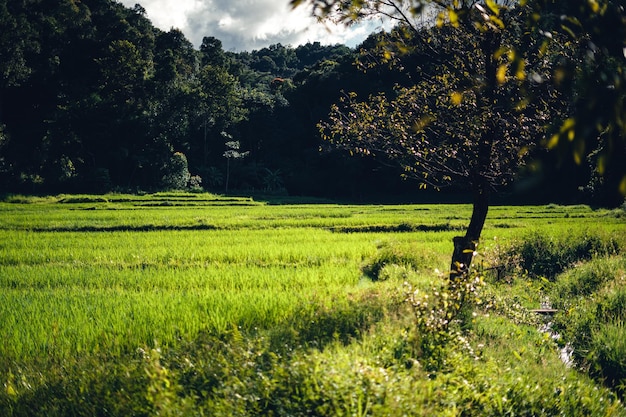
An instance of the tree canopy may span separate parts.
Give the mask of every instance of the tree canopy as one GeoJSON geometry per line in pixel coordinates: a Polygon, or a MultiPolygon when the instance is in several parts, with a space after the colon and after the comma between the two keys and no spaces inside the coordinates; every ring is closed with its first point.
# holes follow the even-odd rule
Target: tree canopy
{"type": "MultiPolygon", "coordinates": [[[[529,51],[525,45],[504,45],[493,53],[508,58],[498,63],[498,82],[505,82],[510,71],[518,77],[552,84],[554,88],[567,95],[570,103],[569,113],[550,121],[551,133],[544,144],[547,148],[564,150],[578,164],[582,164],[586,158],[592,160],[600,181],[608,180],[626,196],[626,168],[621,161],[626,152],[626,126],[624,118],[626,46],[626,14],[622,2],[610,0],[582,2],[556,2],[544,0],[501,1],[491,0],[367,0],[342,1],[338,0],[292,0],[291,4],[295,7],[305,4],[309,6],[313,15],[319,18],[349,24],[376,16],[386,16],[417,32],[424,21],[417,18],[425,15],[436,16],[437,25],[474,27],[487,36],[492,33],[516,30],[502,17],[513,8],[526,9],[525,30],[519,33],[525,40],[531,35],[542,37],[542,42],[534,42],[538,55],[546,54],[546,49],[555,46],[570,49],[574,53],[562,55],[552,62],[551,72],[543,76],[526,70],[530,63],[524,53],[529,51]]],[[[387,57],[407,46],[403,40],[386,43],[387,57]]],[[[428,38],[423,40],[424,48],[432,48],[428,38]]],[[[542,96],[529,94],[528,100],[542,96]]]]}

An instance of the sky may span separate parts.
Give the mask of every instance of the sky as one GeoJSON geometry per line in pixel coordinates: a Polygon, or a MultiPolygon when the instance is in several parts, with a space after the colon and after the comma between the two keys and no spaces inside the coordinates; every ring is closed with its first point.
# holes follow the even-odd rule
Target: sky
{"type": "Polygon", "coordinates": [[[316,22],[309,14],[311,9],[305,5],[292,10],[288,0],[118,0],[126,6],[131,7],[138,3],[146,10],[147,16],[155,26],[165,31],[175,28],[180,29],[195,46],[199,47],[204,36],[212,36],[222,41],[223,50],[236,52],[257,50],[270,45],[280,43],[285,46],[295,47],[305,43],[318,41],[323,44],[345,44],[351,47],[356,46],[371,33],[383,29],[382,21],[371,21],[354,27],[330,26],[316,22]]]}

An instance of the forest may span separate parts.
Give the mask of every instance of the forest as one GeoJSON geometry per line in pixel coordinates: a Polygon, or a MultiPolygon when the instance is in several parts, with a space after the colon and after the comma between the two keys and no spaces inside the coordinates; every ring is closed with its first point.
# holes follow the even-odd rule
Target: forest
{"type": "MultiPolygon", "coordinates": [[[[454,77],[453,56],[472,56],[472,45],[461,32],[426,24],[419,29],[438,46],[434,55],[414,37],[407,37],[400,26],[392,33],[373,33],[356,48],[315,42],[295,47],[277,44],[259,50],[238,52],[225,51],[220,40],[207,34],[198,50],[178,29],[163,31],[153,26],[140,4],[131,9],[111,0],[2,1],[0,7],[0,190],[6,193],[43,194],[62,193],[149,192],[172,189],[206,190],[219,193],[277,194],[368,201],[384,198],[399,198],[405,201],[449,200],[463,195],[464,188],[454,184],[438,194],[422,193],[415,181],[405,181],[403,169],[386,158],[360,158],[335,148],[322,139],[320,122],[328,119],[331,107],[350,94],[366,97],[382,92],[399,95],[399,87],[431,82],[425,74],[437,74],[442,84],[454,77]],[[381,47],[389,36],[402,37],[411,47],[391,57],[381,47]]],[[[616,206],[624,201],[610,175],[594,179],[593,160],[576,161],[538,145],[531,158],[500,191],[506,202],[538,203],[543,202],[576,203],[616,206]]],[[[528,62],[526,72],[537,76],[556,69],[564,53],[574,57],[583,53],[572,43],[548,52],[539,60],[528,62]]],[[[538,82],[533,93],[551,95],[549,117],[565,119],[571,109],[567,94],[578,94],[576,82],[561,89],[569,91],[546,92],[538,82]]],[[[527,117],[531,130],[541,131],[547,120],[527,117]]],[[[539,133],[535,134],[534,143],[543,143],[539,133]]],[[[459,129],[452,122],[446,129],[459,129]]]]}

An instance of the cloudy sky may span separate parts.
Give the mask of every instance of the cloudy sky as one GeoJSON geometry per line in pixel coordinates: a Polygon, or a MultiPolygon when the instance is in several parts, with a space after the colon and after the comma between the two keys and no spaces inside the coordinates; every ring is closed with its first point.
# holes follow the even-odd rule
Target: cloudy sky
{"type": "Polygon", "coordinates": [[[318,41],[324,44],[342,43],[353,47],[366,38],[369,33],[382,28],[382,22],[372,21],[357,27],[348,28],[342,27],[327,27],[323,24],[318,23],[309,16],[309,8],[302,6],[295,10],[291,10],[288,0],[120,0],[124,5],[131,7],[138,3],[146,10],[148,18],[159,28],[166,31],[173,27],[180,29],[195,46],[199,47],[204,36],[212,36],[222,41],[224,50],[238,51],[258,49],[277,43],[294,47],[304,43],[318,41]]]}

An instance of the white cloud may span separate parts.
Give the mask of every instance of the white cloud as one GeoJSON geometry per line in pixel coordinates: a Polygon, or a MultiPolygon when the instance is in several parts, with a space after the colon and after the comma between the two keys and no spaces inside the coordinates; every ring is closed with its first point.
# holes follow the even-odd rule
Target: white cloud
{"type": "Polygon", "coordinates": [[[302,6],[293,11],[289,5],[289,0],[120,0],[124,5],[131,7],[138,2],[146,9],[147,17],[159,28],[166,31],[174,27],[180,29],[197,48],[201,43],[204,36],[212,36],[222,41],[224,49],[237,51],[258,49],[276,43],[295,46],[308,42],[318,41],[324,44],[343,43],[353,47],[366,38],[369,33],[380,28],[382,23],[371,22],[348,28],[341,26],[325,25],[315,21],[310,15],[306,6],[302,6]]]}

